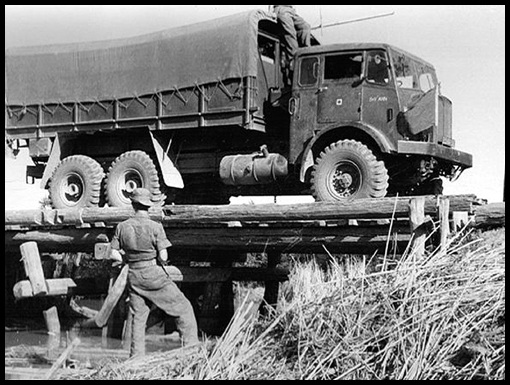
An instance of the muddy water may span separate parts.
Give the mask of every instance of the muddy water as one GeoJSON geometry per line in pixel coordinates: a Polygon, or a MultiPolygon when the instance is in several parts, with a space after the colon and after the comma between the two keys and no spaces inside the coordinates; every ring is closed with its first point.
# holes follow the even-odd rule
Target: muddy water
{"type": "Polygon", "coordinates": [[[49,334],[43,321],[26,320],[16,319],[6,324],[5,335],[5,348],[23,345],[29,347],[47,347],[58,342],[57,347],[65,347],[68,342],[76,338],[80,338],[81,342],[80,346],[86,348],[122,349],[122,341],[109,338],[102,338],[102,329],[89,329],[81,328],[78,323],[70,327],[66,326],[61,328],[60,340],[57,342],[55,336],[49,334]]]}
{"type": "MultiPolygon", "coordinates": [[[[110,338],[104,337],[102,329],[96,329],[84,328],[80,325],[84,320],[71,320],[61,319],[61,332],[59,337],[48,333],[44,319],[12,317],[5,319],[5,347],[6,351],[10,348],[23,346],[29,349],[32,347],[40,350],[66,348],[74,339],[79,338],[81,342],[77,350],[83,351],[92,350],[96,352],[104,351],[121,358],[127,358],[129,346],[124,346],[121,339],[110,338]]],[[[146,340],[146,349],[148,353],[161,352],[175,349],[180,347],[179,336],[175,333],[169,336],[163,336],[162,325],[157,325],[147,331],[146,340]]]]}
{"type": "MultiPolygon", "coordinates": [[[[24,330],[5,330],[5,349],[22,346],[26,347],[47,348],[65,348],[74,338],[79,338],[81,342],[79,346],[80,350],[93,349],[104,349],[105,351],[118,350],[119,356],[123,356],[128,354],[128,348],[123,348],[121,340],[102,337],[102,331],[99,329],[83,329],[78,327],[68,330],[63,330],[57,341],[55,336],[48,334],[44,327],[24,330]]],[[[148,334],[146,338],[146,348],[148,353],[157,352],[161,352],[176,349],[180,347],[179,338],[176,334],[164,337],[158,335],[148,334]]]]}

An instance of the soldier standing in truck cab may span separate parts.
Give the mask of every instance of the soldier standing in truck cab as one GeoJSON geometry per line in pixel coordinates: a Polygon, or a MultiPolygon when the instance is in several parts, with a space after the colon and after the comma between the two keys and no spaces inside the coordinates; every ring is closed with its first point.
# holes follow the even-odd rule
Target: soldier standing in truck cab
{"type": "Polygon", "coordinates": [[[128,284],[130,308],[133,313],[132,338],[130,357],[141,356],[145,355],[145,334],[146,324],[150,311],[150,305],[153,304],[175,319],[176,326],[185,346],[192,345],[198,343],[198,329],[192,305],[171,279],[163,266],[158,266],[157,259],[164,264],[168,261],[168,255],[167,248],[172,246],[166,235],[162,224],[149,219],[149,208],[153,205],[150,192],[146,189],[137,189],[132,193],[131,200],[135,213],[134,217],[119,224],[111,243],[111,260],[129,263],[128,284]],[[121,249],[124,253],[124,257],[120,254],[121,249]]]}
{"type": "Polygon", "coordinates": [[[287,53],[290,64],[291,70],[293,69],[293,61],[298,48],[301,47],[307,47],[311,45],[311,28],[310,24],[297,14],[295,7],[292,5],[274,5],[273,9],[279,22],[283,28],[285,33],[284,38],[287,53]]]}

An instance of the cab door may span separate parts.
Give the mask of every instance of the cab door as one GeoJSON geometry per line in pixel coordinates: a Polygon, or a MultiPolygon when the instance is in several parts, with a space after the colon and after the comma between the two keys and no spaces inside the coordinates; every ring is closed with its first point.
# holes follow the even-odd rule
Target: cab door
{"type": "Polygon", "coordinates": [[[306,146],[314,136],[317,126],[316,120],[317,110],[317,94],[319,85],[320,63],[320,56],[308,56],[300,57],[297,64],[297,69],[294,75],[292,97],[289,102],[290,126],[290,147],[289,161],[292,165],[298,162],[306,146]]]}
{"type": "Polygon", "coordinates": [[[348,52],[326,55],[324,57],[322,69],[322,74],[317,92],[318,96],[318,103],[317,122],[320,124],[328,124],[343,121],[360,121],[361,95],[361,84],[363,65],[363,52],[348,52]]]}
{"type": "Polygon", "coordinates": [[[388,138],[392,138],[394,142],[400,138],[397,129],[397,120],[399,109],[398,98],[391,75],[388,57],[384,50],[371,50],[366,52],[364,81],[362,88],[362,95],[361,118],[362,122],[376,129],[382,133],[388,138]]]}

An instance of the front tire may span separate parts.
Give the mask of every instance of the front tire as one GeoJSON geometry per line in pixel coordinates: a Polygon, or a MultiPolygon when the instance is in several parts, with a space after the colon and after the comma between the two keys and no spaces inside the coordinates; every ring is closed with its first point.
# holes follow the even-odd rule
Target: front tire
{"type": "Polygon", "coordinates": [[[368,198],[381,198],[387,195],[388,183],[388,172],[383,162],[377,160],[372,151],[364,145],[354,140],[344,140],[333,144],[326,148],[320,155],[312,173],[312,193],[317,201],[339,201],[368,198]]]}
{"type": "Polygon", "coordinates": [[[79,155],[67,157],[63,160],[55,170],[50,181],[49,193],[52,205],[56,209],[78,209],[88,207],[96,207],[99,205],[101,193],[101,186],[104,175],[103,169],[99,163],[93,159],[86,156],[79,155]]]}
{"type": "Polygon", "coordinates": [[[123,154],[114,161],[109,169],[106,181],[106,188],[105,188],[107,204],[111,207],[131,207],[131,202],[129,196],[136,188],[144,188],[150,191],[152,195],[152,200],[156,203],[161,201],[162,197],[159,180],[159,175],[156,166],[148,154],[142,151],[131,151],[123,154]]]}

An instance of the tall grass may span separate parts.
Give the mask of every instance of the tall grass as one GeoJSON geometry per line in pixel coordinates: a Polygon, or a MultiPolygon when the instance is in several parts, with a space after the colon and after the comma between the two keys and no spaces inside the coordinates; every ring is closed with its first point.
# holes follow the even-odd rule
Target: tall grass
{"type": "MultiPolygon", "coordinates": [[[[365,260],[356,264],[345,264],[333,259],[328,269],[323,269],[314,261],[301,263],[292,270],[289,282],[282,287],[278,308],[264,320],[256,319],[252,310],[253,303],[246,301],[240,307],[223,337],[193,349],[151,356],[142,361],[122,363],[108,367],[109,378],[137,379],[190,378],[199,380],[216,379],[238,380],[275,379],[331,380],[344,379],[392,379],[413,380],[505,379],[505,252],[504,231],[498,242],[468,241],[468,237],[453,239],[445,251],[438,250],[420,259],[409,252],[400,259],[392,261],[385,260],[374,268],[374,261],[365,260]]],[[[90,375],[89,378],[105,378],[105,368],[90,375]]]]}

